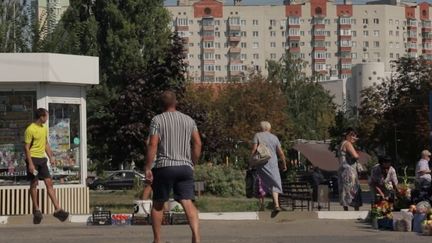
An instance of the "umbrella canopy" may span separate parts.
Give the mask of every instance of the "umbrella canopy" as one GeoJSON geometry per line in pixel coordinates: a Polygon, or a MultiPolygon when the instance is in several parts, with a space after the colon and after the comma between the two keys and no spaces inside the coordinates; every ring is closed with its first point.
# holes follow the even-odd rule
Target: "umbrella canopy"
{"type": "MultiPolygon", "coordinates": [[[[297,143],[293,148],[299,152],[304,156],[315,166],[323,170],[328,171],[337,171],[339,167],[339,161],[334,152],[330,151],[328,143],[297,143]]],[[[370,155],[364,152],[358,151],[360,157],[359,162],[364,165],[365,165],[371,157],[370,155]]]]}

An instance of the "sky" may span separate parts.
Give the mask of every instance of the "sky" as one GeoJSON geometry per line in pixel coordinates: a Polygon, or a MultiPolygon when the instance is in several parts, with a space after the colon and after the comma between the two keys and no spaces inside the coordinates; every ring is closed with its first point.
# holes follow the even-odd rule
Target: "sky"
{"type": "MultiPolygon", "coordinates": [[[[243,0],[242,3],[242,4],[246,5],[259,4],[257,5],[270,4],[282,4],[283,2],[283,0],[243,0]]],[[[168,5],[175,5],[177,1],[175,0],[165,0],[165,4],[168,5]]],[[[353,3],[363,3],[367,1],[368,0],[352,0],[353,3]]],[[[234,1],[231,0],[226,0],[224,1],[230,4],[234,1]]],[[[426,0],[416,0],[419,2],[422,2],[426,0]]],[[[342,2],[342,0],[336,0],[336,2],[342,2]]],[[[432,0],[427,0],[425,1],[430,2],[432,3],[432,0]]]]}

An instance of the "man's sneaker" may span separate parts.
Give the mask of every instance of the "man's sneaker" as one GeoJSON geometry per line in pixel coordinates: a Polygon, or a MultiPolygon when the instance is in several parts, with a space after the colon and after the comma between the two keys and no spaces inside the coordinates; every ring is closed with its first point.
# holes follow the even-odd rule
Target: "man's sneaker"
{"type": "Polygon", "coordinates": [[[40,224],[43,217],[43,216],[40,210],[35,210],[33,213],[33,223],[36,224],[40,224]]]}
{"type": "Polygon", "coordinates": [[[63,222],[69,217],[69,213],[65,211],[62,209],[60,209],[60,210],[54,213],[53,216],[60,220],[62,222],[63,222]]]}

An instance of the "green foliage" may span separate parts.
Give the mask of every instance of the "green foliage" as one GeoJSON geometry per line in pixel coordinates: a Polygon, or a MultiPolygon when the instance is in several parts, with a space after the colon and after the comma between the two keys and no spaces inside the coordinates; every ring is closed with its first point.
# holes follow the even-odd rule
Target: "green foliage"
{"type": "Polygon", "coordinates": [[[30,9],[26,8],[21,1],[15,0],[8,1],[2,1],[0,7],[0,52],[27,52],[31,49],[32,35],[30,21],[29,17],[28,19],[30,9]]]}
{"type": "Polygon", "coordinates": [[[414,167],[420,151],[428,147],[429,139],[428,96],[432,86],[431,78],[432,76],[432,69],[428,61],[421,57],[417,59],[407,58],[402,58],[395,63],[396,72],[391,78],[364,91],[362,95],[362,106],[359,112],[360,116],[361,136],[364,137],[366,147],[370,150],[379,150],[395,157],[400,165],[407,165],[411,168],[414,167]]]}
{"type": "Polygon", "coordinates": [[[128,0],[121,1],[113,0],[70,0],[71,7],[66,11],[56,29],[45,37],[44,42],[38,44],[39,50],[63,53],[98,56],[100,65],[100,85],[91,88],[88,93],[88,103],[89,157],[102,168],[116,167],[122,163],[134,161],[138,167],[142,167],[145,157],[145,147],[144,142],[147,136],[148,126],[152,117],[160,111],[157,100],[161,92],[168,89],[174,90],[181,98],[184,91],[185,83],[184,73],[185,69],[183,47],[179,37],[172,33],[169,26],[170,20],[169,12],[164,8],[162,0],[148,0],[144,1],[128,0]]]}
{"type": "Polygon", "coordinates": [[[293,133],[295,138],[322,140],[329,138],[328,129],[333,124],[335,115],[335,105],[332,100],[333,98],[320,84],[314,81],[316,77],[307,77],[303,71],[306,66],[305,62],[294,57],[287,51],[283,57],[278,62],[274,61],[268,61],[267,66],[269,74],[268,81],[279,83],[286,97],[287,103],[286,113],[293,125],[293,133]]]}
{"type": "Polygon", "coordinates": [[[226,197],[231,196],[241,196],[245,195],[245,180],[244,182],[245,175],[244,171],[228,166],[220,165],[205,164],[201,165],[197,165],[195,168],[195,181],[205,181],[205,192],[213,195],[226,197]]]}

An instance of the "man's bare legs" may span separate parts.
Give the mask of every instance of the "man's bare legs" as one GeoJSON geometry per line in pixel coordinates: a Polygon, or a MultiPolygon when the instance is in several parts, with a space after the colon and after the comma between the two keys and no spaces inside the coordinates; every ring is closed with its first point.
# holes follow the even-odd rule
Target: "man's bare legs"
{"type": "Polygon", "coordinates": [[[199,223],[198,211],[195,206],[192,200],[179,200],[182,205],[188,219],[189,223],[192,233],[192,243],[198,243],[200,242],[199,223]]]}
{"type": "Polygon", "coordinates": [[[163,216],[164,202],[153,202],[153,206],[151,214],[152,220],[152,226],[154,238],[154,243],[158,243],[162,242],[160,240],[161,234],[160,234],[163,216]]]}
{"type": "Polygon", "coordinates": [[[55,208],[55,211],[57,211],[61,209],[59,202],[55,194],[55,192],[53,186],[53,182],[51,178],[45,178],[44,181],[46,186],[47,192],[55,208]]]}
{"type": "Polygon", "coordinates": [[[30,195],[32,200],[33,210],[34,211],[39,210],[38,199],[37,193],[38,179],[36,178],[30,182],[30,195]]]}

